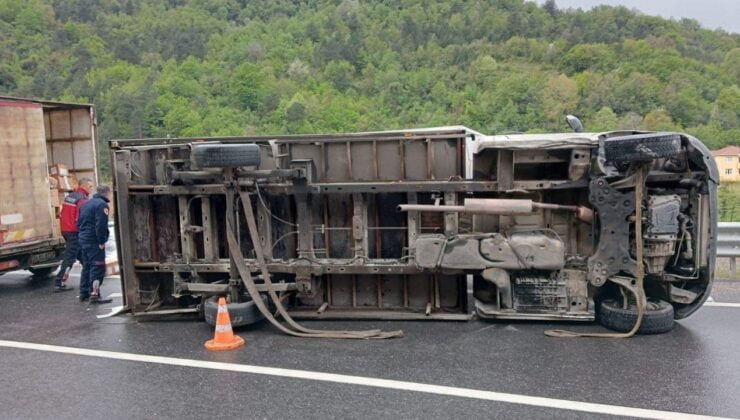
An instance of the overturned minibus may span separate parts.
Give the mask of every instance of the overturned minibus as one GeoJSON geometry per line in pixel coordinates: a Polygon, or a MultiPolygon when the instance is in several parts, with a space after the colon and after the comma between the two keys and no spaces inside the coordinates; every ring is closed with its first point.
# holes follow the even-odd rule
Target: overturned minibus
{"type": "Polygon", "coordinates": [[[694,313],[710,295],[715,263],[717,170],[709,150],[695,137],[678,133],[621,131],[598,133],[484,135],[463,126],[344,134],[246,137],[115,140],[110,142],[114,169],[117,238],[126,306],[136,315],[200,312],[211,323],[216,315],[216,296],[227,296],[233,325],[245,325],[266,318],[276,322],[275,309],[297,331],[291,318],[413,320],[466,320],[475,319],[599,321],[612,330],[629,332],[640,315],[639,333],[662,333],[671,329],[674,321],[694,313]]]}

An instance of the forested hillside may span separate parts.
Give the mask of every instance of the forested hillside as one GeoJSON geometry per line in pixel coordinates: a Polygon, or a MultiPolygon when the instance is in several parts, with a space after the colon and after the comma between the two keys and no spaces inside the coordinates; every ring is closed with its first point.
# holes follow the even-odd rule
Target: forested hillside
{"type": "Polygon", "coordinates": [[[391,1],[321,0],[0,0],[0,94],[96,103],[98,109],[101,139],[129,137],[264,134],[374,130],[462,123],[485,133],[564,130],[563,115],[570,112],[581,117],[588,130],[635,128],[689,131],[715,147],[740,142],[740,35],[703,29],[693,20],[677,22],[638,14],[624,8],[600,7],[588,12],[559,10],[552,0],[542,7],[519,0],[397,0],[391,1]]]}

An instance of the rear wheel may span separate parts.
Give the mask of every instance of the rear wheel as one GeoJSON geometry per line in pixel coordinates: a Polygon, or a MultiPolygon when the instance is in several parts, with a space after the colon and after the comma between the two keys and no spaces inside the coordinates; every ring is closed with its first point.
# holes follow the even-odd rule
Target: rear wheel
{"type": "Polygon", "coordinates": [[[49,277],[54,271],[58,269],[59,265],[56,265],[51,267],[35,268],[29,268],[29,271],[36,277],[42,278],[43,277],[49,277]]]}
{"type": "MultiPolygon", "coordinates": [[[[670,303],[660,300],[649,300],[645,309],[641,325],[637,332],[639,334],[659,334],[668,332],[674,327],[674,309],[670,303]]],[[[631,306],[624,310],[622,303],[613,299],[608,299],[601,302],[599,313],[599,320],[602,325],[612,330],[620,332],[629,332],[633,327],[637,319],[638,312],[636,306],[631,306]]]]}
{"type": "MultiPolygon", "coordinates": [[[[264,317],[257,307],[253,300],[236,303],[227,303],[227,308],[232,326],[236,327],[254,324],[262,320],[264,317]]],[[[213,296],[206,299],[203,305],[203,314],[206,322],[210,325],[215,325],[217,316],[218,306],[218,296],[213,296]]],[[[266,304],[266,297],[261,296],[261,297],[266,304]]]]}

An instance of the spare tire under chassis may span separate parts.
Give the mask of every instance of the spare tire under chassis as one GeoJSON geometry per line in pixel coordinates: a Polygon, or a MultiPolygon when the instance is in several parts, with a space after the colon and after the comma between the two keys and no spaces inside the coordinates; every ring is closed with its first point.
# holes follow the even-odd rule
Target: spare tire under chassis
{"type": "Polygon", "coordinates": [[[255,144],[201,144],[192,146],[192,158],[197,167],[206,168],[232,167],[253,166],[258,166],[261,160],[260,155],[259,146],[255,144]]]}
{"type": "MultiPolygon", "coordinates": [[[[264,317],[257,307],[254,301],[250,300],[249,301],[234,303],[227,303],[227,309],[229,314],[231,325],[235,327],[250,325],[261,321],[264,317]]],[[[203,307],[203,312],[206,322],[210,325],[215,325],[218,308],[218,296],[212,296],[204,300],[203,307]]],[[[266,296],[260,296],[266,304],[267,300],[266,296]]]]}

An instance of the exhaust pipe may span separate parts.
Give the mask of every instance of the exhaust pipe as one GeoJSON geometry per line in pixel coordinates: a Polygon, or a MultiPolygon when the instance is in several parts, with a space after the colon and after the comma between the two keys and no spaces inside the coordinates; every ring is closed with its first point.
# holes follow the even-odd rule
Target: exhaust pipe
{"type": "Polygon", "coordinates": [[[412,204],[402,204],[397,207],[398,212],[413,211],[438,212],[448,212],[478,214],[499,215],[521,215],[534,213],[536,208],[566,211],[574,212],[579,220],[589,223],[593,221],[593,211],[586,207],[535,202],[528,199],[483,199],[469,198],[464,200],[464,205],[434,205],[412,204]]]}

